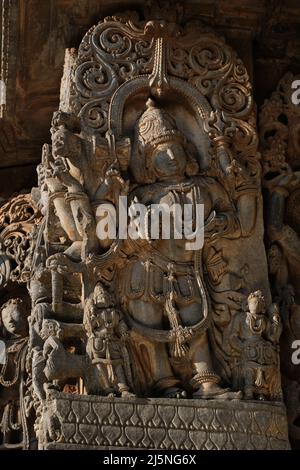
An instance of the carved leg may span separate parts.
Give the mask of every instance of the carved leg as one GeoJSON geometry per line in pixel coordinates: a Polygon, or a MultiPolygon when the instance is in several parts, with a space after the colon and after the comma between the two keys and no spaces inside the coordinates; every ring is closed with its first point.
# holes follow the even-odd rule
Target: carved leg
{"type": "Polygon", "coordinates": [[[158,342],[149,338],[149,333],[148,328],[157,329],[164,329],[163,322],[163,308],[161,305],[148,302],[141,300],[130,300],[128,308],[132,317],[142,325],[142,332],[139,338],[135,338],[135,346],[139,355],[138,359],[144,371],[145,378],[151,374],[151,383],[145,383],[145,388],[150,388],[156,395],[165,396],[170,392],[172,397],[178,397],[178,394],[182,394],[182,390],[180,387],[180,380],[175,377],[171,367],[166,344],[162,342],[158,342]]]}
{"type": "Polygon", "coordinates": [[[195,371],[196,373],[192,379],[191,384],[195,391],[193,395],[194,398],[199,398],[208,399],[212,398],[223,399],[235,399],[242,398],[242,392],[232,392],[228,389],[222,388],[219,384],[220,378],[214,371],[212,363],[207,332],[206,332],[200,336],[193,339],[191,343],[190,352],[195,371]]]}
{"type": "Polygon", "coordinates": [[[115,366],[115,371],[117,379],[117,388],[122,397],[133,397],[136,395],[135,394],[130,392],[130,389],[128,385],[127,386],[127,381],[124,372],[123,365],[119,364],[115,366]]]}
{"type": "Polygon", "coordinates": [[[244,376],[245,383],[244,390],[244,399],[250,400],[253,399],[254,391],[254,372],[252,368],[246,368],[244,376]]]}
{"type": "MultiPolygon", "coordinates": [[[[72,212],[78,232],[83,243],[87,244],[86,248],[87,254],[89,252],[96,251],[99,245],[96,235],[96,226],[91,206],[87,196],[85,193],[69,193],[67,199],[71,206],[72,212]]],[[[82,255],[82,252],[79,254],[82,255]]]]}
{"type": "Polygon", "coordinates": [[[101,364],[102,363],[98,363],[93,365],[86,370],[84,380],[84,386],[88,395],[96,395],[113,396],[115,395],[114,390],[110,383],[109,383],[107,371],[106,367],[101,364]]]}
{"type": "Polygon", "coordinates": [[[66,233],[69,238],[72,242],[80,241],[80,234],[77,229],[76,226],[70,205],[65,199],[65,191],[64,193],[60,193],[56,196],[55,194],[52,196],[55,209],[61,225],[63,229],[66,233]]]}
{"type": "Polygon", "coordinates": [[[32,383],[34,392],[40,401],[43,401],[46,397],[44,388],[44,384],[48,382],[44,373],[44,370],[46,363],[42,350],[36,347],[31,351],[33,352],[32,363],[32,383]]]}
{"type": "Polygon", "coordinates": [[[75,354],[72,354],[65,350],[63,346],[57,338],[50,336],[45,343],[43,352],[46,359],[46,365],[44,372],[48,380],[62,380],[72,378],[77,378],[81,377],[84,378],[86,373],[87,365],[86,357],[75,354]]]}

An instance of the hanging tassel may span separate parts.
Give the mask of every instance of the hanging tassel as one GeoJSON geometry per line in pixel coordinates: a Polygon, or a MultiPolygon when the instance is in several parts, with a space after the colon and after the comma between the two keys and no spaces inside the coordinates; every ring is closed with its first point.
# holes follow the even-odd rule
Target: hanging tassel
{"type": "Polygon", "coordinates": [[[174,293],[172,291],[168,293],[166,302],[165,307],[168,317],[174,338],[174,339],[170,346],[170,350],[172,357],[177,358],[181,358],[185,356],[188,352],[188,348],[185,342],[184,328],[180,325],[179,320],[179,316],[176,308],[174,304],[174,293]]]}
{"type": "Polygon", "coordinates": [[[107,367],[108,377],[109,383],[113,384],[115,381],[115,377],[114,370],[112,365],[109,347],[109,339],[106,339],[105,341],[106,357],[107,363],[107,367]]]}

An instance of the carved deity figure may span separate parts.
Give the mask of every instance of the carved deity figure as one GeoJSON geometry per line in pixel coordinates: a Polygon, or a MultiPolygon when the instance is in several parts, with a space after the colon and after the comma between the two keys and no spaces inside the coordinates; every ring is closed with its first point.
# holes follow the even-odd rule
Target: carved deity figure
{"type": "Polygon", "coordinates": [[[25,444],[24,430],[25,420],[24,386],[25,378],[25,363],[28,339],[28,324],[27,320],[28,308],[23,300],[18,298],[14,298],[6,302],[1,309],[1,324],[3,331],[1,336],[5,339],[5,346],[6,346],[4,363],[0,367],[0,434],[2,442],[0,448],[22,448],[25,444]]]}
{"type": "Polygon", "coordinates": [[[67,113],[58,112],[54,114],[52,125],[52,155],[49,146],[45,145],[43,149],[42,162],[38,168],[40,192],[40,206],[42,206],[42,212],[49,211],[53,220],[45,233],[47,239],[58,242],[63,239],[68,246],[65,251],[71,259],[78,260],[85,258],[87,254],[98,246],[95,230],[95,223],[89,198],[83,183],[83,174],[76,168],[76,164],[82,163],[85,159],[81,155],[86,155],[87,150],[77,133],[79,124],[67,113]]]}
{"type": "Polygon", "coordinates": [[[96,366],[97,372],[92,375],[97,376],[96,383],[97,390],[92,392],[111,395],[119,394],[123,397],[128,396],[134,396],[129,390],[127,375],[131,375],[129,369],[130,369],[129,358],[125,343],[126,338],[128,335],[128,328],[122,317],[120,311],[116,309],[111,295],[99,282],[95,287],[94,291],[86,302],[84,313],[84,325],[88,336],[86,349],[93,365],[96,366]]]}
{"type": "MultiPolygon", "coordinates": [[[[209,322],[207,294],[202,276],[201,249],[195,250],[187,249],[187,244],[192,240],[183,233],[181,239],[175,236],[173,231],[168,239],[161,236],[156,240],[148,236],[140,239],[129,238],[124,243],[123,249],[127,256],[126,268],[119,269],[117,277],[116,289],[128,323],[133,331],[134,343],[133,347],[139,364],[140,376],[144,373],[144,389],[149,393],[171,397],[185,396],[180,377],[174,373],[174,369],[187,363],[192,370],[189,385],[194,397],[209,398],[217,396],[221,398],[233,398],[239,395],[220,387],[220,378],[216,373],[213,366],[207,331],[209,322]]],[[[178,130],[174,119],[164,110],[156,106],[152,100],[148,100],[146,110],[136,124],[134,145],[130,168],[138,187],[130,192],[129,201],[141,203],[151,211],[152,204],[163,205],[170,208],[175,204],[180,205],[183,214],[185,204],[190,206],[189,221],[192,227],[196,227],[196,206],[204,204],[205,238],[232,235],[238,226],[237,217],[226,193],[217,181],[206,176],[195,176],[198,172],[197,162],[187,153],[185,136],[178,130]]]]}
{"type": "Polygon", "coordinates": [[[277,304],[272,304],[267,311],[265,307],[265,301],[261,291],[257,291],[248,295],[248,309],[244,314],[236,316],[233,332],[232,336],[230,340],[232,346],[239,354],[233,373],[233,377],[237,387],[239,387],[243,390],[245,399],[252,399],[257,398],[263,400],[269,399],[274,400],[282,400],[279,360],[279,340],[282,330],[282,326],[279,313],[279,309],[277,304]]]}

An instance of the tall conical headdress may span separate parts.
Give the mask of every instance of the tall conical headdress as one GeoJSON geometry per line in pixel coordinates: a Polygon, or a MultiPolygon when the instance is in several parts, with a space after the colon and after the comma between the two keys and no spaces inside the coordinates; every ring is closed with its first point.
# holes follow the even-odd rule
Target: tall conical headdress
{"type": "MultiPolygon", "coordinates": [[[[153,171],[151,157],[152,152],[156,149],[158,144],[176,141],[185,147],[186,143],[185,137],[178,129],[175,121],[171,115],[165,110],[157,107],[152,99],[148,99],[146,104],[147,108],[138,121],[135,128],[135,137],[130,167],[136,183],[150,183],[156,181],[156,176],[153,171]]],[[[197,174],[199,168],[195,159],[187,152],[187,157],[188,161],[186,169],[186,174],[190,176],[197,174]]]]}
{"type": "Polygon", "coordinates": [[[177,128],[176,122],[168,112],[163,109],[156,107],[154,101],[149,98],[146,104],[147,108],[146,110],[138,121],[136,127],[136,135],[139,140],[140,147],[141,145],[145,153],[152,150],[159,144],[171,140],[177,140],[184,144],[184,136],[177,128]]]}
{"type": "Polygon", "coordinates": [[[135,129],[135,136],[130,168],[137,183],[149,183],[155,181],[156,178],[153,172],[151,158],[152,151],[156,149],[158,144],[176,140],[183,145],[185,142],[185,137],[178,129],[175,121],[169,113],[165,110],[157,107],[152,99],[148,99],[146,106],[147,108],[137,122],[135,129]]]}

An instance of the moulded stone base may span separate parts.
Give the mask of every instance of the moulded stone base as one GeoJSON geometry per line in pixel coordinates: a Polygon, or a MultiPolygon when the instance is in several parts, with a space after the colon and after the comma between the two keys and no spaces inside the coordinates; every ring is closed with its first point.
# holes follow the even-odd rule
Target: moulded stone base
{"type": "Polygon", "coordinates": [[[39,449],[122,449],[201,450],[217,449],[221,450],[238,449],[289,449],[288,433],[285,407],[280,403],[240,401],[164,399],[145,399],[133,398],[129,399],[92,396],[82,396],[52,392],[43,411],[42,422],[42,431],[39,441],[39,449]]]}

